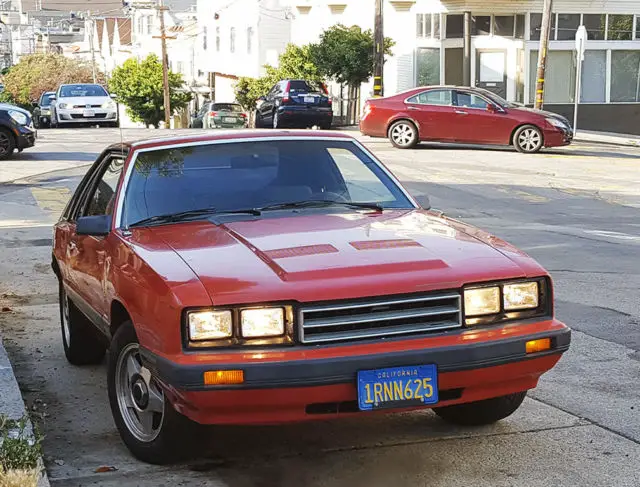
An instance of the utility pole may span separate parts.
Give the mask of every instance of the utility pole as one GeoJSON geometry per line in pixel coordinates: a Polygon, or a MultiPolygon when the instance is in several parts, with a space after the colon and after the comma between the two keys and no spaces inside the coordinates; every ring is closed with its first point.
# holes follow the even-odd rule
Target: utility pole
{"type": "Polygon", "coordinates": [[[383,85],[383,74],[384,52],[383,14],[383,0],[375,0],[375,12],[374,45],[374,97],[382,97],[384,92],[383,85]]]}
{"type": "Polygon", "coordinates": [[[165,128],[170,128],[170,120],[171,114],[168,69],[168,59],[166,42],[167,38],[165,28],[165,22],[164,13],[167,7],[164,7],[163,0],[158,0],[158,7],[159,11],[161,36],[159,36],[161,40],[162,54],[163,82],[165,116],[165,128]]]}
{"type": "Polygon", "coordinates": [[[540,37],[540,43],[538,55],[538,59],[536,85],[535,109],[542,109],[544,101],[544,93],[545,77],[547,54],[551,23],[552,9],[552,0],[544,0],[541,30],[540,37]]]}
{"type": "Polygon", "coordinates": [[[87,11],[87,18],[89,22],[89,37],[90,47],[92,62],[92,76],[94,85],[97,81],[96,68],[95,54],[94,47],[94,22],[90,11],[87,11]]]}

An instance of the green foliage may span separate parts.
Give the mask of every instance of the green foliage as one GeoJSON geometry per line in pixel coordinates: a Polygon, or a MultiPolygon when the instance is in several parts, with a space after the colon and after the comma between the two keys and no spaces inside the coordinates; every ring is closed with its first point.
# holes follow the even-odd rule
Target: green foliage
{"type": "Polygon", "coordinates": [[[29,470],[37,468],[39,460],[41,456],[41,439],[37,433],[35,441],[30,435],[27,428],[27,419],[26,417],[18,421],[11,421],[6,419],[3,415],[0,419],[0,472],[4,473],[13,470],[29,470]]]}
{"type": "MultiPolygon", "coordinates": [[[[311,56],[321,75],[352,86],[358,86],[372,77],[374,65],[374,37],[371,30],[363,30],[358,26],[348,27],[338,24],[324,31],[320,38],[320,43],[309,45],[311,56]]],[[[391,49],[395,43],[389,38],[384,38],[384,50],[386,55],[391,55],[391,49]]]]}
{"type": "MultiPolygon", "coordinates": [[[[38,100],[44,91],[56,91],[60,84],[93,82],[92,65],[57,54],[35,54],[22,57],[19,63],[9,69],[4,76],[5,91],[1,94],[2,100],[8,102],[31,108],[31,103],[38,100]]],[[[98,72],[98,83],[104,83],[104,76],[98,72]]]]}
{"type": "MultiPolygon", "coordinates": [[[[157,127],[164,118],[163,75],[161,61],[156,55],[152,54],[140,62],[134,58],[128,59],[123,65],[115,68],[109,82],[110,91],[118,96],[118,101],[126,105],[129,116],[135,121],[143,122],[147,127],[151,125],[157,127]]],[[[192,98],[191,93],[178,91],[183,85],[183,80],[181,74],[169,72],[170,104],[172,111],[183,109],[192,98]]]]}
{"type": "Polygon", "coordinates": [[[257,98],[266,95],[272,86],[279,81],[283,79],[303,79],[308,80],[321,81],[322,77],[312,59],[310,46],[297,46],[290,43],[285,50],[279,57],[278,68],[270,65],[265,65],[265,75],[259,78],[242,77],[236,82],[235,89],[236,101],[246,110],[255,110],[257,98]]]}

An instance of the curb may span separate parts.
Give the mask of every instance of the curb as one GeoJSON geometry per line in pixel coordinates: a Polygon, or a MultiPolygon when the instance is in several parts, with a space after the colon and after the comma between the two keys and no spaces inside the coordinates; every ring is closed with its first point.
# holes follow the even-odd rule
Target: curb
{"type": "MultiPolygon", "coordinates": [[[[9,419],[16,420],[23,418],[27,414],[22,396],[9,359],[0,336],[0,414],[6,415],[9,419]]],[[[38,482],[38,487],[50,487],[50,485],[42,458],[40,458],[39,464],[42,474],[38,482]]],[[[33,439],[33,430],[30,421],[27,425],[27,430],[33,439]]]]}
{"type": "Polygon", "coordinates": [[[584,142],[597,143],[615,146],[630,147],[640,147],[640,139],[634,139],[621,137],[597,136],[582,136],[581,137],[579,133],[573,140],[579,142],[584,142]]]}

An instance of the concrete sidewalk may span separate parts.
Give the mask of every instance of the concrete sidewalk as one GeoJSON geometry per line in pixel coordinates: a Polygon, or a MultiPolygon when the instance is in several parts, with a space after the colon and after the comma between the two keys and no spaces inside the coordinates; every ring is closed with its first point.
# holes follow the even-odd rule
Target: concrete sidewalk
{"type": "MultiPolygon", "coordinates": [[[[22,396],[7,354],[2,342],[2,338],[0,335],[0,415],[4,415],[10,419],[17,421],[21,419],[27,414],[22,396]]],[[[42,475],[38,483],[38,487],[49,487],[50,485],[42,459],[40,465],[42,471],[42,475]]],[[[32,428],[29,424],[27,427],[32,433],[32,428]]]]}

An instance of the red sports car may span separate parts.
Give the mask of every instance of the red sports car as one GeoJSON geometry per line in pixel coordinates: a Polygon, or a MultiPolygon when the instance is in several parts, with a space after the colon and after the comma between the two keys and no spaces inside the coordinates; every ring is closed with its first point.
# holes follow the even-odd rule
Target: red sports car
{"type": "Polygon", "coordinates": [[[140,459],[158,464],[171,461],[191,443],[194,424],[260,424],[431,408],[445,420],[466,425],[491,423],[513,414],[543,373],[551,369],[570,346],[570,329],[554,318],[552,282],[546,271],[528,256],[498,238],[420,206],[373,154],[352,137],[328,132],[247,132],[161,139],[107,147],[84,177],[55,228],[52,266],[59,280],[62,341],[67,359],[74,365],[100,363],[108,349],[108,394],[115,423],[126,445],[140,459]]]}
{"type": "Polygon", "coordinates": [[[360,123],[360,131],[365,135],[376,137],[387,137],[395,147],[406,149],[414,147],[421,141],[513,146],[520,152],[534,153],[545,147],[565,146],[571,143],[573,136],[571,125],[567,119],[555,113],[531,109],[505,100],[487,90],[467,87],[433,86],[413,89],[390,97],[366,100],[360,123]]]}

